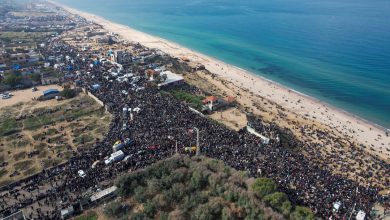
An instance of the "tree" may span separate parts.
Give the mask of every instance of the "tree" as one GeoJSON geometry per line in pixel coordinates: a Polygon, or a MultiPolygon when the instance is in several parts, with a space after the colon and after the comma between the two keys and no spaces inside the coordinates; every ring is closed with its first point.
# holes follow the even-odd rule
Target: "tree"
{"type": "Polygon", "coordinates": [[[258,178],[257,180],[256,178],[254,185],[253,183],[252,188],[256,196],[257,196],[260,198],[262,198],[267,195],[275,192],[277,187],[276,186],[274,182],[270,179],[266,178],[258,178]]]}
{"type": "Polygon", "coordinates": [[[197,206],[193,213],[192,214],[192,218],[190,219],[203,220],[212,220],[213,218],[213,216],[210,208],[208,204],[204,204],[197,206]]]}
{"type": "Polygon", "coordinates": [[[167,74],[162,74],[161,77],[162,82],[165,82],[167,79],[167,74]]]}
{"type": "Polygon", "coordinates": [[[291,213],[290,218],[290,219],[295,220],[313,220],[315,219],[313,214],[309,208],[298,206],[296,206],[294,212],[291,213]]]}
{"type": "Polygon", "coordinates": [[[115,217],[117,218],[122,216],[126,214],[129,208],[127,205],[123,205],[118,202],[112,202],[111,204],[110,202],[104,210],[104,213],[109,217],[115,217]]]}
{"type": "Polygon", "coordinates": [[[263,199],[266,204],[276,210],[280,212],[286,216],[288,216],[290,213],[291,208],[291,204],[286,194],[281,192],[277,192],[265,196],[263,199]]]}
{"type": "Polygon", "coordinates": [[[68,99],[72,98],[76,96],[76,94],[75,90],[67,88],[66,88],[61,92],[61,96],[62,96],[68,99]]]}
{"type": "Polygon", "coordinates": [[[143,205],[144,209],[143,211],[147,217],[152,218],[153,218],[157,211],[156,205],[153,201],[149,200],[143,205]]]}
{"type": "Polygon", "coordinates": [[[31,74],[30,77],[33,81],[38,82],[42,81],[41,80],[41,74],[37,73],[33,73],[35,74],[31,74]]]}
{"type": "Polygon", "coordinates": [[[4,84],[8,85],[12,87],[13,87],[20,83],[22,79],[22,76],[21,76],[14,74],[8,74],[4,79],[4,84]]]}

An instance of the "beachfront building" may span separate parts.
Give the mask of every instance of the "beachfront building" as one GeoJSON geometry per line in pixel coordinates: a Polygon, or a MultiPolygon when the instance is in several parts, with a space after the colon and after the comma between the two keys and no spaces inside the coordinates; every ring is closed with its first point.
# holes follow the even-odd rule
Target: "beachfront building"
{"type": "Polygon", "coordinates": [[[166,79],[161,81],[158,85],[159,88],[171,86],[175,86],[184,84],[184,78],[181,76],[177,74],[173,73],[170,71],[164,71],[160,73],[161,78],[166,79]]]}
{"type": "Polygon", "coordinates": [[[211,112],[219,109],[232,106],[235,102],[236,101],[234,97],[232,96],[228,96],[222,99],[215,96],[209,96],[202,100],[203,105],[202,110],[203,111],[207,111],[211,112]]]}

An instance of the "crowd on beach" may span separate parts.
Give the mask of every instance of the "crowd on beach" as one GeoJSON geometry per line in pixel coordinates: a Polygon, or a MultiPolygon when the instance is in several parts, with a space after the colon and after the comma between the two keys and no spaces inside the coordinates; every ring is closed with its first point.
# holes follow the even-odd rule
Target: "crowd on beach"
{"type": "MultiPolygon", "coordinates": [[[[74,71],[76,84],[102,101],[113,116],[108,132],[103,140],[96,142],[92,148],[81,150],[66,163],[45,170],[40,173],[4,187],[0,191],[0,215],[5,216],[22,209],[29,219],[59,219],[61,210],[84,199],[86,194],[111,186],[115,178],[124,173],[143,168],[157,161],[171,156],[176,153],[195,155],[195,152],[185,151],[186,147],[196,146],[196,130],[199,129],[199,149],[201,155],[221,160],[235,169],[246,171],[253,177],[270,177],[277,183],[280,190],[286,193],[291,201],[295,204],[307,206],[318,216],[327,218],[331,216],[338,219],[348,216],[354,211],[362,210],[369,214],[374,203],[388,199],[378,195],[379,188],[371,186],[362,186],[357,182],[347,179],[340,175],[335,175],[311,161],[300,152],[285,146],[285,140],[281,140],[282,130],[275,125],[267,125],[255,118],[251,119],[251,126],[265,136],[272,137],[269,143],[265,144],[260,138],[249,133],[244,128],[237,132],[230,130],[224,126],[198,114],[189,109],[188,105],[161,91],[149,81],[145,75],[145,71],[157,63],[147,62],[120,68],[110,62],[104,63],[95,62],[95,58],[59,40],[55,40],[46,51],[48,56],[65,55],[70,56],[62,71],[74,71]],[[113,151],[112,147],[116,141],[123,141],[130,139],[134,142],[126,146],[122,151],[131,158],[122,162],[105,165],[103,162],[113,151]],[[337,212],[332,211],[335,202],[343,204],[337,212]],[[118,80],[118,77],[129,74],[128,80],[118,80]],[[131,109],[138,108],[138,111],[124,112],[122,108],[131,109]],[[82,169],[86,175],[82,177],[77,173],[82,169]],[[72,70],[64,69],[71,64],[72,70]],[[112,70],[118,71],[116,75],[111,74],[112,70]]],[[[290,140],[294,144],[300,144],[295,140],[290,140]]]]}

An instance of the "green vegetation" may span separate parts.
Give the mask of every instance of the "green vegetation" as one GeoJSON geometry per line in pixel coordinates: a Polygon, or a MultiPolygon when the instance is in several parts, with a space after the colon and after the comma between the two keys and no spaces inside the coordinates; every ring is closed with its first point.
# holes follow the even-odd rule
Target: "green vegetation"
{"type": "Polygon", "coordinates": [[[96,220],[98,219],[98,215],[94,212],[92,211],[90,211],[86,213],[85,214],[75,218],[75,220],[96,220]]]}
{"type": "Polygon", "coordinates": [[[1,32],[0,35],[0,41],[9,42],[20,42],[18,41],[27,42],[34,42],[43,40],[45,37],[49,36],[54,33],[48,32],[1,32]]]}
{"type": "Polygon", "coordinates": [[[248,177],[247,173],[235,170],[224,165],[222,161],[201,157],[194,157],[177,156],[161,161],[146,168],[121,177],[117,179],[118,194],[121,198],[121,202],[113,202],[106,207],[104,213],[110,219],[219,219],[314,219],[313,215],[309,209],[293,206],[284,193],[278,192],[275,184],[271,179],[263,178],[254,180],[248,177]]]}
{"type": "Polygon", "coordinates": [[[265,197],[265,196],[275,192],[277,187],[274,182],[270,179],[266,178],[258,178],[260,179],[256,179],[255,183],[252,186],[253,192],[254,190],[255,195],[261,198],[265,197]]]}
{"type": "Polygon", "coordinates": [[[170,92],[174,97],[182,101],[184,101],[191,105],[193,107],[199,109],[201,109],[202,105],[202,100],[205,98],[201,96],[197,96],[184,91],[176,90],[174,90],[170,92]]]}
{"type": "Polygon", "coordinates": [[[60,92],[62,93],[60,93],[62,97],[64,97],[68,99],[75,97],[77,94],[75,90],[73,89],[66,88],[62,91],[60,92]]]}
{"type": "Polygon", "coordinates": [[[21,128],[18,125],[18,124],[15,119],[11,118],[7,118],[3,120],[1,120],[0,127],[0,137],[5,136],[11,135],[12,134],[18,131],[21,128]]]}

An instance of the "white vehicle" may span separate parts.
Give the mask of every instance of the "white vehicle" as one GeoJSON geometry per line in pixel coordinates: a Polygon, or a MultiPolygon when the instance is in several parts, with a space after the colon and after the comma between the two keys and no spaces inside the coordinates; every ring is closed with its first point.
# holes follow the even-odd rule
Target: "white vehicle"
{"type": "Polygon", "coordinates": [[[112,163],[119,162],[125,157],[125,155],[122,150],[118,150],[120,151],[117,151],[111,154],[109,158],[104,161],[106,166],[107,165],[108,165],[112,163]]]}
{"type": "Polygon", "coordinates": [[[124,162],[128,161],[131,157],[129,154],[128,156],[126,156],[123,160],[124,162]]]}
{"type": "Polygon", "coordinates": [[[122,160],[124,160],[122,159],[126,156],[125,155],[122,150],[118,150],[120,151],[117,151],[111,154],[110,158],[112,158],[113,162],[118,162],[122,160]]]}
{"type": "Polygon", "coordinates": [[[108,165],[112,163],[113,161],[114,160],[110,157],[104,161],[105,165],[108,165]]]}
{"type": "Polygon", "coordinates": [[[6,94],[3,94],[2,97],[2,99],[10,99],[11,98],[10,95],[6,94]]]}
{"type": "Polygon", "coordinates": [[[78,175],[82,178],[84,178],[86,175],[84,171],[83,170],[79,170],[78,173],[78,175]]]}

